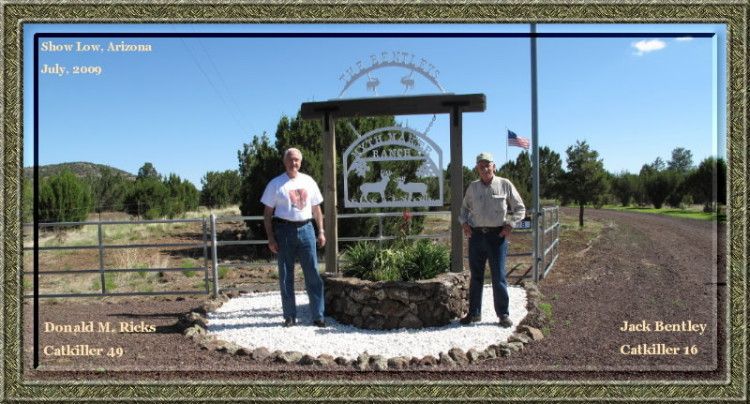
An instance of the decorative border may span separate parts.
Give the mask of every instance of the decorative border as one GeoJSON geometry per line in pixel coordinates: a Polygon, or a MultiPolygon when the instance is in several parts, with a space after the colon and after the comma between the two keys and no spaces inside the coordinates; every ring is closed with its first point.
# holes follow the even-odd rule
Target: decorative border
{"type": "Polygon", "coordinates": [[[3,134],[0,146],[3,150],[0,204],[3,227],[1,253],[4,269],[0,274],[4,289],[0,319],[3,324],[3,343],[0,347],[2,371],[0,400],[50,401],[75,400],[220,401],[224,399],[319,401],[328,398],[347,401],[438,400],[521,401],[548,398],[578,400],[743,401],[747,400],[746,279],[747,226],[746,211],[748,206],[746,120],[749,111],[746,96],[748,84],[748,4],[744,1],[679,0],[655,1],[619,0],[617,4],[595,0],[556,4],[542,0],[530,4],[516,0],[495,4],[484,1],[451,3],[428,1],[400,3],[390,1],[345,3],[339,1],[310,3],[269,1],[265,3],[217,4],[199,3],[189,4],[160,1],[154,5],[139,1],[129,4],[110,2],[94,3],[81,0],[54,4],[33,1],[0,4],[0,16],[3,20],[3,79],[3,134]],[[162,382],[116,383],[108,385],[80,382],[25,382],[21,377],[20,289],[19,274],[21,253],[19,204],[22,145],[21,96],[22,24],[36,22],[242,23],[358,22],[377,23],[414,22],[449,23],[532,23],[718,23],[727,25],[727,154],[729,169],[729,226],[728,249],[729,303],[727,318],[731,327],[727,364],[731,371],[727,383],[653,383],[599,382],[521,383],[490,381],[477,383],[425,382],[290,382],[276,381],[228,384],[221,381],[162,382]]]}

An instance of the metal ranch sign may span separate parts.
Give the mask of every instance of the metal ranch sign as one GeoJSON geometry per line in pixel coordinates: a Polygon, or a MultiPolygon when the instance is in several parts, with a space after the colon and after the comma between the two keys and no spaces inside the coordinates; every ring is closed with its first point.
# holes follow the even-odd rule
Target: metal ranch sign
{"type": "Polygon", "coordinates": [[[442,152],[436,143],[423,134],[413,129],[398,126],[375,129],[361,136],[347,148],[343,155],[344,202],[346,208],[387,207],[414,207],[443,206],[443,161],[442,152]],[[408,168],[406,162],[412,162],[409,166],[416,167],[412,180],[407,180],[408,168]],[[375,181],[364,181],[369,172],[379,173],[379,178],[375,181]],[[350,188],[350,183],[359,185],[350,188]]]}
{"type": "MultiPolygon", "coordinates": [[[[398,126],[378,128],[361,136],[350,126],[359,136],[347,149],[343,155],[344,204],[346,208],[401,207],[416,207],[443,206],[443,170],[442,149],[426,135],[437,117],[433,114],[432,119],[423,133],[408,127],[398,126]]],[[[357,62],[346,70],[338,79],[344,82],[339,98],[360,79],[367,79],[365,84],[367,92],[373,92],[377,96],[382,77],[377,77],[380,70],[387,68],[399,68],[408,71],[399,80],[404,92],[408,92],[416,86],[415,77],[420,76],[443,94],[444,90],[437,80],[438,70],[428,61],[409,52],[393,51],[370,55],[369,60],[357,62]]]]}

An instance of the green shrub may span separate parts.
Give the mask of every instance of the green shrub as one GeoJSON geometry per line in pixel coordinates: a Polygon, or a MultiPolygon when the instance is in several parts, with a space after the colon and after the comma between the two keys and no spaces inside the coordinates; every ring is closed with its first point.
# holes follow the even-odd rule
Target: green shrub
{"type": "Polygon", "coordinates": [[[344,276],[355,277],[365,279],[367,274],[372,272],[374,262],[379,249],[378,245],[374,243],[363,242],[359,242],[346,249],[345,256],[348,260],[348,264],[343,271],[344,276]]]}
{"type": "Polygon", "coordinates": [[[124,197],[123,202],[126,211],[131,214],[140,216],[148,220],[163,217],[173,218],[187,211],[198,208],[199,193],[196,187],[188,181],[182,179],[174,173],[162,179],[151,163],[146,163],[140,170],[135,182],[128,188],[127,193],[124,197]]]}
{"type": "Polygon", "coordinates": [[[406,255],[404,250],[387,248],[378,250],[376,254],[372,269],[369,280],[374,281],[392,281],[401,280],[401,269],[404,268],[406,255]]]}
{"type": "Polygon", "coordinates": [[[444,245],[425,240],[417,242],[408,242],[400,240],[385,249],[374,243],[360,242],[347,249],[345,255],[348,262],[343,271],[344,275],[372,281],[395,281],[399,280],[408,281],[433,278],[439,274],[448,271],[450,263],[450,254],[448,248],[444,245]]]}
{"type": "Polygon", "coordinates": [[[38,213],[40,222],[75,222],[85,220],[91,207],[91,192],[87,185],[79,179],[70,170],[66,169],[59,174],[42,180],[39,191],[39,211],[38,213]]]}
{"type": "Polygon", "coordinates": [[[227,170],[222,172],[208,171],[201,180],[202,188],[200,195],[201,203],[205,206],[211,208],[223,207],[233,204],[237,204],[241,202],[239,192],[242,180],[237,170],[227,170]]]}
{"type": "Polygon", "coordinates": [[[432,279],[440,273],[447,272],[450,266],[450,253],[447,246],[423,239],[406,250],[407,254],[402,273],[404,280],[432,279]]]}

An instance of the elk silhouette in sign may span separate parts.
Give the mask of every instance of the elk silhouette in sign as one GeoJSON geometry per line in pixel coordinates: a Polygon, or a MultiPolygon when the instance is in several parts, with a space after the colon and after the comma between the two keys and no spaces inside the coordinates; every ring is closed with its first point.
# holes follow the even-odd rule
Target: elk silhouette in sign
{"type": "Polygon", "coordinates": [[[377,96],[377,88],[380,84],[380,80],[376,77],[371,77],[368,73],[368,80],[366,84],[366,87],[368,91],[372,91],[376,93],[377,96]]]}
{"type": "Polygon", "coordinates": [[[427,185],[423,183],[405,183],[404,177],[399,177],[397,180],[397,187],[401,190],[409,195],[409,200],[413,200],[414,193],[421,194],[420,199],[424,199],[427,194],[427,185]]]}
{"type": "Polygon", "coordinates": [[[381,172],[381,177],[378,182],[366,183],[363,184],[359,187],[361,192],[360,201],[361,203],[363,201],[370,202],[368,198],[369,194],[376,193],[380,194],[381,198],[381,201],[385,201],[385,190],[390,180],[391,173],[392,172],[388,171],[381,172]]]}
{"type": "Polygon", "coordinates": [[[414,87],[414,79],[412,78],[413,70],[407,76],[403,76],[400,80],[401,84],[404,85],[404,93],[408,91],[410,89],[414,87]]]}

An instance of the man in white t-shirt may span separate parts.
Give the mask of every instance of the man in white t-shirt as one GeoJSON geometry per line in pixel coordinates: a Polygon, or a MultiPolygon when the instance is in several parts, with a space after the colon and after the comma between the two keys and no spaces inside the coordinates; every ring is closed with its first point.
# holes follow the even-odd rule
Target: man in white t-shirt
{"type": "Polygon", "coordinates": [[[283,159],[286,172],[271,180],[266,187],[261,199],[264,206],[264,223],[268,238],[269,249],[278,255],[278,268],[284,320],[283,326],[288,327],[296,324],[296,306],[294,288],[294,267],[296,258],[299,258],[303,273],[313,324],[319,327],[325,327],[324,314],[324,287],[322,279],[318,271],[316,245],[323,247],[326,241],[323,225],[323,217],[320,205],[324,200],[317,184],[310,176],[299,172],[302,160],[302,153],[297,148],[290,148],[285,151],[283,159]],[[316,222],[318,231],[317,238],[312,219],[316,222]]]}

